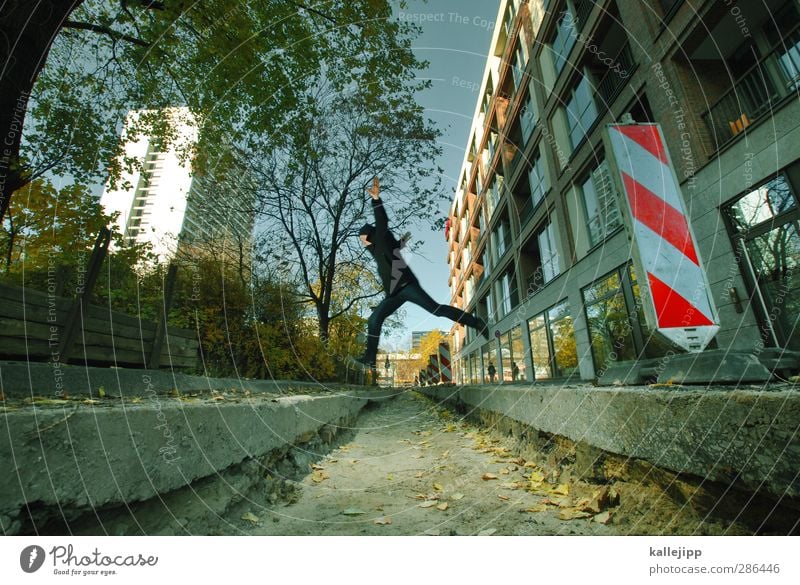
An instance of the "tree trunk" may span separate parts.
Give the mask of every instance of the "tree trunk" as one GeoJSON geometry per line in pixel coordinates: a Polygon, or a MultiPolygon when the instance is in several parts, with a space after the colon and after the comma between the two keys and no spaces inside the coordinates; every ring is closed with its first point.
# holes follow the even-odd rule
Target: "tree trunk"
{"type": "Polygon", "coordinates": [[[320,340],[325,344],[329,338],[329,329],[330,325],[329,312],[329,307],[319,304],[317,307],[319,326],[319,334],[320,340]]]}
{"type": "Polygon", "coordinates": [[[43,68],[53,41],[69,16],[85,0],[4,0],[0,5],[0,222],[2,222],[9,205],[11,194],[28,182],[25,170],[21,167],[20,152],[21,135],[29,98],[37,77],[43,68]]]}

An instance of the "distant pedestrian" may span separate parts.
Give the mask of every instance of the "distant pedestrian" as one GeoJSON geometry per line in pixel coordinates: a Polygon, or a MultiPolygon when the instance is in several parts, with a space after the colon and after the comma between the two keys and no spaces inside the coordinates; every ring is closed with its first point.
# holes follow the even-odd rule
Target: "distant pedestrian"
{"type": "Polygon", "coordinates": [[[512,361],[512,381],[517,381],[519,376],[519,368],[516,363],[512,361]]]}
{"type": "Polygon", "coordinates": [[[496,370],[495,367],[491,361],[488,366],[487,370],[488,376],[489,374],[490,383],[494,383],[494,379],[496,374],[496,370]]]}

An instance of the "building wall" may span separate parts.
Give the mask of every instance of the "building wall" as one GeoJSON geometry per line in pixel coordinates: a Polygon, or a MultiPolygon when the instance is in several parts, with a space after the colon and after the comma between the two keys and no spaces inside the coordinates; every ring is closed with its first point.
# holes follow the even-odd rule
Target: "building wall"
{"type": "MultiPolygon", "coordinates": [[[[594,364],[583,291],[608,273],[632,261],[630,240],[622,221],[599,241],[591,242],[580,186],[602,158],[604,126],[634,112],[637,121],[660,123],[678,176],[722,326],[714,342],[718,348],[751,351],[762,342],[761,328],[748,291],[721,208],[800,157],[800,103],[785,96],[774,107],[735,138],[714,128],[707,111],[717,112],[725,92],[737,81],[724,61],[707,52],[708,27],[717,27],[721,51],[728,51],[755,34],[759,8],[749,5],[733,9],[711,0],[695,5],[679,1],[667,12],[663,2],[558,0],[502,1],[496,28],[451,213],[450,280],[453,303],[488,318],[487,291],[498,306],[495,281],[510,266],[514,266],[518,299],[511,311],[490,320],[491,330],[502,335],[521,324],[525,370],[530,381],[534,371],[527,321],[566,299],[572,317],[579,375],[586,380],[597,376],[612,363],[594,364]],[[525,269],[536,264],[532,237],[549,221],[557,226],[555,241],[561,272],[537,289],[529,289],[525,269]],[[570,139],[566,109],[583,74],[585,64],[593,68],[591,94],[599,114],[587,125],[586,136],[574,150],[570,139]],[[558,44],[559,21],[565,8],[584,17],[572,27],[573,45],[559,74],[551,48],[558,44]],[[527,173],[539,154],[550,188],[539,205],[530,211],[527,173]],[[504,218],[509,220],[510,250],[490,271],[486,256],[495,246],[490,234],[504,218]],[[529,46],[525,77],[516,89],[513,81],[514,49],[522,31],[529,46]],[[628,74],[613,80],[592,56],[605,49],[614,54],[613,64],[628,74]],[[491,175],[504,175],[502,193],[489,220],[491,175]],[[501,156],[484,156],[489,133],[498,131],[501,156]],[[534,129],[526,140],[522,121],[527,108],[536,111],[534,129]],[[739,291],[743,306],[740,313],[730,293],[732,287],[739,291]],[[490,86],[493,90],[489,109],[485,107],[490,86]],[[534,98],[526,102],[526,86],[534,98]]],[[[470,356],[485,349],[486,342],[458,325],[452,331],[458,373],[468,379],[470,356]]],[[[632,318],[631,338],[640,358],[655,358],[666,349],[649,338],[647,326],[632,318]]],[[[493,364],[502,364],[507,348],[492,338],[490,347],[493,364]]],[[[623,286],[626,300],[636,301],[634,286],[623,286]]],[[[770,0],[772,10],[783,5],[782,0],[770,0]]]]}

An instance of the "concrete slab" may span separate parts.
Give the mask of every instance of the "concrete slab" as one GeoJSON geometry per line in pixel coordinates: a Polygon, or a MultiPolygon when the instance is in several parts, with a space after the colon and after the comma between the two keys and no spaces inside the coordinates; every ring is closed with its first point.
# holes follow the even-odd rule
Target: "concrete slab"
{"type": "Polygon", "coordinates": [[[77,400],[58,405],[4,406],[0,424],[0,491],[4,496],[0,505],[0,529],[7,534],[19,529],[19,517],[25,506],[50,507],[71,511],[141,501],[190,484],[194,480],[212,475],[248,459],[256,458],[288,445],[304,443],[327,427],[339,430],[338,421],[351,420],[372,399],[387,398],[397,393],[393,390],[353,388],[346,392],[313,396],[306,395],[278,396],[263,393],[245,397],[216,398],[152,397],[138,402],[106,400],[91,405],[77,400]]]}
{"type": "Polygon", "coordinates": [[[659,367],[658,383],[695,384],[723,383],[733,384],[759,382],[765,382],[771,379],[771,373],[754,354],[724,350],[710,350],[699,353],[674,355],[659,367]]]}
{"type": "Polygon", "coordinates": [[[778,497],[800,497],[800,392],[794,384],[759,387],[721,388],[653,387],[600,388],[585,385],[553,386],[464,386],[454,389],[422,388],[422,392],[438,401],[452,403],[469,412],[490,411],[526,425],[538,431],[585,443],[608,452],[647,461],[658,467],[730,484],[753,492],[764,490],[778,497]]]}

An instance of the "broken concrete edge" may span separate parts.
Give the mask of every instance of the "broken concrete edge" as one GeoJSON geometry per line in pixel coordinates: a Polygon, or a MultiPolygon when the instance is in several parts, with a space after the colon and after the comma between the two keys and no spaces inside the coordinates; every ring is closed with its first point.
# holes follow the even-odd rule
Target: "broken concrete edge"
{"type": "Polygon", "coordinates": [[[0,387],[7,398],[29,398],[34,396],[52,398],[65,396],[98,397],[102,394],[111,397],[144,397],[148,395],[160,395],[223,392],[287,394],[331,392],[338,393],[349,391],[374,391],[379,389],[365,386],[333,383],[278,380],[258,380],[243,378],[219,378],[186,374],[165,370],[156,370],[108,367],[86,367],[77,365],[16,361],[0,361],[0,387]]]}
{"type": "Polygon", "coordinates": [[[442,403],[449,403],[468,413],[478,410],[491,411],[546,434],[564,437],[576,443],[581,442],[615,455],[645,460],[656,467],[713,481],[724,482],[751,492],[767,492],[779,498],[800,496],[800,439],[800,391],[789,385],[767,391],[739,389],[709,390],[642,387],[602,388],[583,386],[530,385],[526,386],[462,386],[455,388],[420,387],[420,392],[442,403]]]}
{"type": "Polygon", "coordinates": [[[230,467],[290,445],[301,445],[327,428],[337,432],[345,429],[338,421],[354,420],[360,410],[372,399],[388,399],[397,394],[392,388],[363,390],[331,395],[278,397],[262,395],[236,402],[206,403],[187,403],[180,400],[162,400],[149,403],[99,408],[81,405],[74,408],[29,408],[5,412],[0,419],[0,464],[6,473],[0,474],[0,491],[4,496],[0,506],[0,528],[6,534],[16,533],[30,509],[85,510],[143,501],[190,484],[199,479],[217,474],[230,467]]]}

